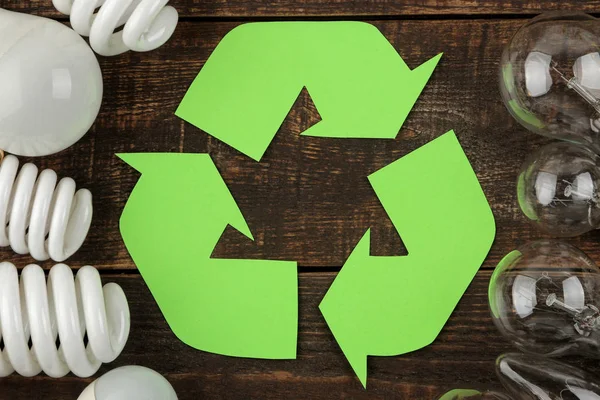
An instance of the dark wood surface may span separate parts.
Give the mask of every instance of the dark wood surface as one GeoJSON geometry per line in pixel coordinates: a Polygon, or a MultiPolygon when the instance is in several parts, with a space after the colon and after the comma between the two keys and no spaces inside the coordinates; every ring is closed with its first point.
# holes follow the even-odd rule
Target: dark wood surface
{"type": "MultiPolygon", "coordinates": [[[[182,16],[193,18],[251,18],[280,17],[284,18],[297,17],[374,17],[380,16],[393,17],[446,15],[450,16],[469,15],[477,15],[484,16],[496,14],[537,14],[543,11],[560,10],[574,10],[597,14],[600,10],[600,0],[543,0],[539,1],[531,0],[387,0],[267,0],[181,0],[174,3],[182,16]]],[[[55,17],[59,16],[49,0],[0,0],[0,7],[27,12],[34,12],[39,15],[55,17]]]]}
{"type": "MultiPolygon", "coordinates": [[[[529,133],[515,123],[501,104],[496,83],[497,63],[503,45],[530,14],[557,9],[600,10],[600,1],[460,1],[396,1],[304,0],[300,1],[182,0],[173,3],[184,16],[172,40],[159,50],[142,54],[130,53],[100,60],[104,76],[105,96],[101,114],[91,131],[77,144],[59,154],[33,160],[39,166],[54,168],[61,176],[72,176],[80,186],[93,190],[95,213],[92,229],[82,249],[67,262],[75,268],[89,263],[101,269],[104,281],[121,283],[129,298],[133,322],[130,341],[119,359],[100,372],[122,365],[139,364],[153,368],[168,377],[182,400],[207,398],[240,399],[301,399],[371,398],[430,399],[452,387],[495,388],[494,358],[512,347],[500,337],[488,314],[486,290],[491,270],[504,254],[523,243],[543,236],[524,220],[515,201],[515,174],[528,153],[548,140],[529,133]],[[300,267],[300,304],[299,359],[292,361],[261,361],[231,358],[204,353],[185,346],[172,335],[123,244],[118,229],[118,220],[124,204],[139,175],[114,156],[117,152],[210,152],[246,218],[257,242],[249,241],[232,229],[226,231],[214,255],[221,257],[297,260],[300,267]],[[220,39],[232,28],[246,21],[314,17],[321,19],[367,19],[379,28],[412,68],[440,52],[445,52],[442,60],[396,140],[343,140],[302,137],[298,135],[319,117],[307,94],[301,96],[260,164],[253,161],[224,144],[176,118],[173,113],[186,90],[220,39]],[[366,229],[373,227],[372,254],[393,256],[406,250],[366,180],[366,176],[451,129],[455,130],[478,176],[495,215],[498,232],[490,255],[437,341],[426,349],[402,356],[369,358],[369,391],[363,390],[329,331],[317,307],[338,270],[366,229]]],[[[75,399],[90,379],[11,376],[0,380],[0,400],[41,399],[75,399]]],[[[0,0],[0,7],[63,19],[53,11],[50,0],[0,0]]],[[[595,232],[570,240],[600,262],[600,234],[595,232]]],[[[1,249],[0,256],[22,267],[32,261],[28,256],[16,256],[8,249],[1,249]]],[[[600,370],[593,362],[573,361],[595,372],[600,370]]]]}

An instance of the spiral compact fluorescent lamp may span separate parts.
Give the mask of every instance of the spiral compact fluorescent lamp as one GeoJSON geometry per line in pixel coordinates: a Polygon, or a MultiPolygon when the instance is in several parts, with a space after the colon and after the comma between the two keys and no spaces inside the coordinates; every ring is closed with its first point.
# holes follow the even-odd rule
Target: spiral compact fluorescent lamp
{"type": "Polygon", "coordinates": [[[163,45],[172,35],[178,23],[178,13],[174,7],[167,6],[168,0],[53,0],[54,6],[62,13],[70,16],[71,25],[76,32],[83,36],[89,36],[91,47],[99,54],[105,56],[111,56],[123,53],[129,50],[140,52],[153,50],[163,45]],[[123,27],[122,31],[115,32],[119,27],[123,27]]]}
{"type": "Polygon", "coordinates": [[[69,371],[80,377],[88,377],[96,373],[102,363],[112,362],[121,353],[128,339],[130,328],[130,315],[127,299],[121,287],[113,283],[102,286],[99,272],[89,265],[79,269],[75,277],[69,267],[63,264],[56,264],[50,271],[47,282],[42,268],[33,264],[26,266],[22,271],[20,281],[15,265],[4,261],[0,266],[0,336],[4,342],[4,348],[0,353],[0,377],[9,375],[14,371],[23,376],[34,376],[43,371],[49,376],[57,378],[66,375],[69,371]],[[87,335],[87,347],[84,339],[87,335]]]}
{"type": "Polygon", "coordinates": [[[28,163],[19,168],[19,162],[15,156],[7,155],[0,163],[0,228],[0,247],[9,246],[18,254],[29,254],[38,261],[50,259],[61,263],[72,255],[81,247],[90,228],[93,210],[92,205],[92,196],[89,190],[85,189],[76,190],[75,182],[70,178],[62,178],[59,182],[57,175],[53,170],[47,169],[38,174],[38,169],[34,164],[28,163]]]}

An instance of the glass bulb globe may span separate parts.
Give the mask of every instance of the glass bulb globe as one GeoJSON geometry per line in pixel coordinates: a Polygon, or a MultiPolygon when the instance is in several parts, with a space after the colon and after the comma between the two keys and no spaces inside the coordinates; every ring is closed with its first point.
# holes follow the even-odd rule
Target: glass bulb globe
{"type": "Polygon", "coordinates": [[[600,53],[600,23],[595,17],[582,13],[553,12],[540,15],[520,28],[503,51],[500,64],[500,87],[503,100],[508,109],[515,119],[529,130],[549,137],[574,141],[591,145],[596,149],[600,149],[600,53]]]}
{"type": "Polygon", "coordinates": [[[438,400],[512,400],[504,394],[488,391],[484,392],[480,392],[476,390],[464,389],[456,389],[448,392],[439,398],[438,400]]]}
{"type": "Polygon", "coordinates": [[[600,358],[600,269],[580,250],[564,242],[553,240],[543,240],[530,243],[517,250],[512,251],[501,260],[493,273],[489,286],[489,303],[494,323],[503,335],[522,351],[549,356],[559,356],[567,354],[578,354],[590,357],[600,358]]]}
{"type": "Polygon", "coordinates": [[[136,366],[125,366],[113,370],[107,373],[87,387],[77,400],[131,400],[135,399],[152,400],[177,400],[177,396],[171,385],[163,376],[152,370],[144,367],[136,366]]]}
{"type": "Polygon", "coordinates": [[[75,32],[57,21],[0,9],[0,149],[17,155],[40,156],[55,153],[72,145],[86,133],[93,123],[100,109],[103,87],[101,71],[95,55],[83,39],[75,32]]]}
{"type": "Polygon", "coordinates": [[[576,236],[597,228],[600,224],[600,198],[599,194],[600,174],[600,158],[591,150],[585,146],[564,142],[556,142],[544,146],[534,153],[530,157],[524,164],[518,177],[517,188],[517,196],[520,207],[525,216],[535,223],[542,230],[554,236],[563,237],[576,236]]]}
{"type": "Polygon", "coordinates": [[[597,380],[589,374],[575,367],[543,357],[513,353],[500,356],[496,363],[496,372],[502,384],[515,400],[547,399],[600,400],[600,386],[597,380]]]}

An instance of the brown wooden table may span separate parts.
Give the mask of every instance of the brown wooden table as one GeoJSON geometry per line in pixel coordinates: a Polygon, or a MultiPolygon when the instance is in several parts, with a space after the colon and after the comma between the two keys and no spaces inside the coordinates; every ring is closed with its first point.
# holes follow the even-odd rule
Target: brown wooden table
{"type": "MultiPolygon", "coordinates": [[[[525,131],[509,115],[501,103],[497,87],[497,64],[502,46],[523,22],[542,11],[564,9],[600,12],[600,1],[452,0],[278,0],[173,0],[182,17],[175,35],[164,47],[149,53],[130,53],[100,60],[104,76],[105,95],[101,114],[90,132],[74,146],[56,155],[33,160],[39,166],[54,168],[61,176],[70,176],[94,193],[94,218],[90,234],[82,249],[67,262],[75,268],[90,263],[101,270],[104,282],[119,282],[129,297],[132,319],[131,337],[122,355],[111,365],[103,366],[98,375],[120,365],[140,364],[157,370],[171,381],[182,400],[210,398],[237,399],[335,399],[339,398],[404,399],[430,399],[451,388],[499,388],[494,372],[494,358],[512,349],[493,326],[487,307],[487,285],[492,269],[504,254],[526,242],[543,236],[522,218],[516,201],[515,178],[520,165],[528,153],[548,140],[525,131]],[[299,261],[300,305],[298,360],[266,361],[232,358],[196,351],[181,343],[170,331],[125,248],[118,230],[119,217],[128,196],[140,175],[117,158],[115,152],[210,152],[247,220],[257,242],[251,242],[232,229],[226,230],[214,256],[291,260],[299,261]],[[362,388],[327,327],[317,307],[337,272],[366,229],[372,227],[373,255],[398,255],[406,251],[367,181],[366,176],[451,129],[455,130],[478,176],[495,214],[498,232],[491,253],[438,339],[426,349],[398,357],[370,357],[368,392],[362,388]],[[338,140],[298,136],[319,117],[307,94],[303,94],[259,164],[174,116],[174,111],[186,90],[221,38],[232,28],[246,21],[293,20],[364,20],[378,26],[412,68],[442,51],[445,55],[396,140],[338,140]]],[[[14,375],[0,380],[0,400],[74,400],[92,379],[35,377],[29,379],[14,375]]],[[[65,20],[53,8],[50,0],[0,0],[0,7],[65,20]]],[[[569,240],[600,262],[599,232],[569,240]]],[[[1,257],[21,267],[33,261],[28,256],[15,256],[10,249],[1,249],[1,257]]],[[[570,359],[574,364],[600,373],[598,362],[570,359]]]]}

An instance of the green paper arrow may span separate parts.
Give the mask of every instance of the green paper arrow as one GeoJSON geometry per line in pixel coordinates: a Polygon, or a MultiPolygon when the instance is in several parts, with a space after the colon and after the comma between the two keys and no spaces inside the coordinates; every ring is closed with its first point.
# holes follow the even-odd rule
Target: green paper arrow
{"type": "Polygon", "coordinates": [[[371,232],[367,231],[351,254],[321,303],[320,308],[338,343],[361,382],[366,388],[367,374],[367,356],[393,356],[413,351],[428,345],[436,338],[488,253],[495,235],[495,222],[491,211],[476,177],[454,133],[450,132],[369,176],[369,180],[388,215],[401,236],[409,254],[401,257],[374,257],[369,254],[371,232]]]}
{"type": "Polygon", "coordinates": [[[143,174],[129,198],[120,221],[121,234],[130,253],[171,328],[181,341],[197,349],[225,355],[258,358],[287,359],[296,357],[297,324],[298,316],[297,270],[295,262],[252,260],[212,259],[211,255],[228,223],[252,240],[252,235],[236,203],[208,154],[181,154],[147,153],[143,154],[120,154],[120,158],[143,174]]]}
{"type": "Polygon", "coordinates": [[[260,160],[297,98],[303,87],[307,88],[322,119],[302,134],[307,136],[394,139],[440,59],[440,54],[412,71],[376,27],[363,22],[270,22],[241,25],[227,34],[214,51],[192,84],[176,112],[178,116],[256,160],[260,160]]]}

